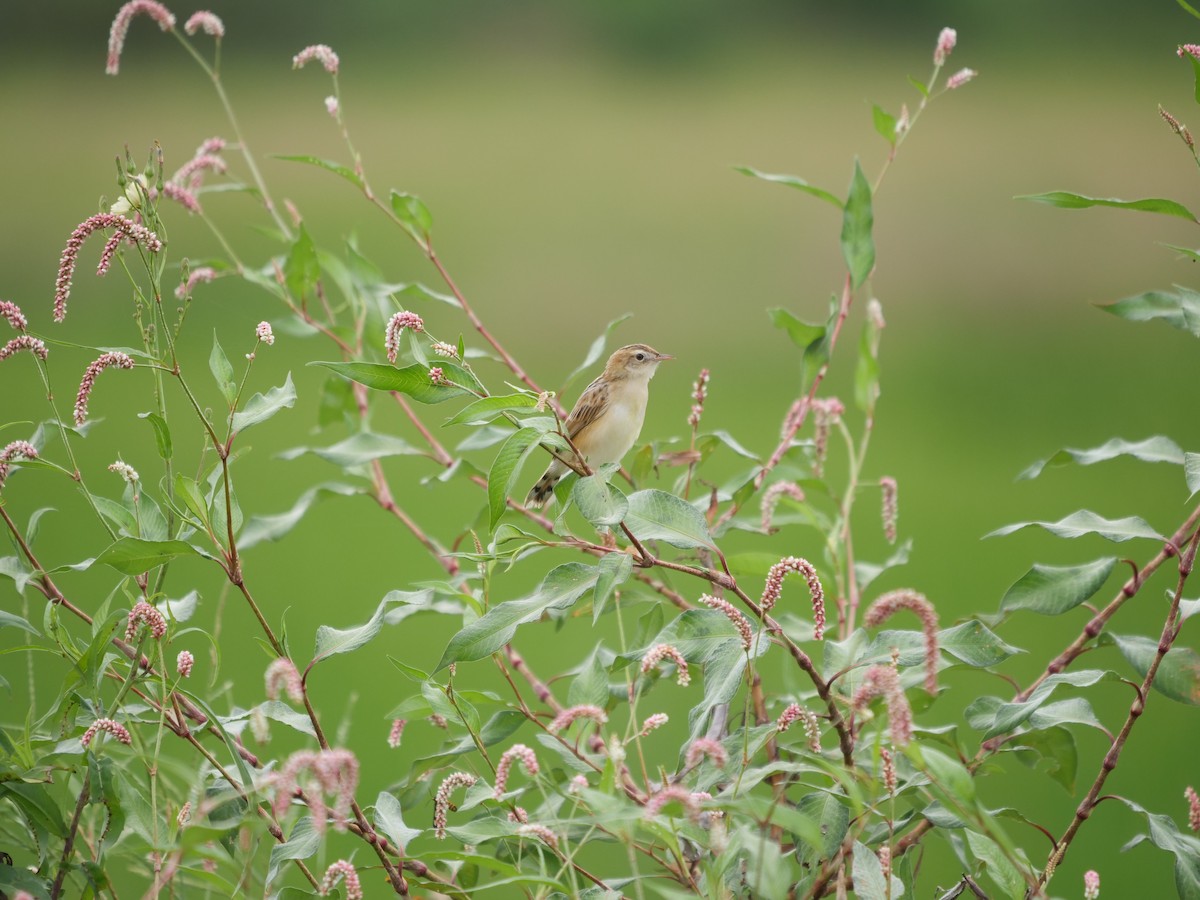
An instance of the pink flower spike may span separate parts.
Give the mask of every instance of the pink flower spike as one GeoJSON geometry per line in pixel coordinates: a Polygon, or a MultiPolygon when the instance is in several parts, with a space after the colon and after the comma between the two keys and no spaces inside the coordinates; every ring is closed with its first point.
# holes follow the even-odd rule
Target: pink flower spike
{"type": "Polygon", "coordinates": [[[184,650],[179,653],[177,657],[177,672],[180,676],[185,678],[190,677],[194,664],[194,656],[190,651],[184,650]]]}
{"type": "Polygon", "coordinates": [[[174,15],[164,6],[154,0],[131,0],[120,8],[111,25],[105,74],[114,75],[118,74],[120,58],[131,21],[137,14],[144,14],[156,21],[163,32],[173,29],[176,20],[174,15]]]}
{"type": "Polygon", "coordinates": [[[317,754],[312,767],[323,792],[334,796],[332,815],[337,830],[345,832],[348,822],[348,817],[359,778],[359,762],[352,751],[338,748],[331,748],[317,754]]]}
{"type": "Polygon", "coordinates": [[[518,829],[518,834],[525,836],[535,836],[547,844],[553,849],[557,849],[558,845],[558,840],[556,835],[548,828],[542,825],[534,823],[524,824],[518,829]]]}
{"type": "Polygon", "coordinates": [[[963,68],[947,79],[946,86],[947,90],[954,90],[966,84],[977,76],[978,72],[969,68],[963,68]]]}
{"type": "Polygon", "coordinates": [[[799,503],[803,503],[806,499],[803,491],[796,483],[788,481],[775,482],[764,492],[761,503],[762,531],[773,534],[772,520],[780,498],[785,495],[799,503]]]}
{"type": "Polygon", "coordinates": [[[255,333],[258,340],[263,343],[269,346],[274,344],[275,340],[270,322],[262,321],[256,327],[255,333]]]}
{"type": "Polygon", "coordinates": [[[322,44],[317,44],[306,47],[293,57],[293,68],[302,68],[309,62],[315,60],[320,62],[327,72],[336,75],[338,71],[340,61],[338,56],[329,46],[322,44]]]}
{"type": "Polygon", "coordinates": [[[215,270],[209,267],[198,267],[189,271],[186,283],[181,283],[175,290],[175,295],[178,299],[182,299],[191,295],[195,286],[200,283],[206,283],[211,282],[216,278],[216,274],[215,270]]]}
{"type": "Polygon", "coordinates": [[[577,774],[568,782],[567,793],[576,794],[588,787],[588,781],[586,776],[581,774],[577,774]]]}
{"type": "Polygon", "coordinates": [[[30,351],[44,361],[47,357],[48,351],[45,345],[42,341],[27,334],[22,334],[6,343],[0,350],[0,361],[5,359],[22,350],[30,351]]]}
{"type": "Polygon", "coordinates": [[[1084,900],[1098,900],[1100,893],[1100,877],[1097,871],[1093,870],[1089,870],[1083,875],[1084,885],[1084,900]]]}
{"type": "Polygon", "coordinates": [[[680,785],[670,785],[652,796],[647,802],[644,809],[644,818],[651,819],[658,815],[664,806],[671,801],[676,801],[683,807],[686,817],[694,821],[698,821],[700,814],[700,809],[695,795],[680,785]]]}
{"type": "Polygon", "coordinates": [[[782,733],[789,729],[791,725],[797,721],[803,721],[805,733],[808,739],[810,749],[816,752],[820,752],[820,724],[816,715],[798,704],[792,703],[786,708],[777,721],[776,726],[777,730],[782,733]]]}
{"type": "Polygon", "coordinates": [[[82,746],[87,748],[97,733],[104,732],[109,734],[120,742],[127,745],[131,745],[131,735],[126,728],[110,718],[101,718],[94,721],[85,732],[81,739],[82,746]]]}
{"type": "Polygon", "coordinates": [[[649,716],[644,720],[641,731],[635,737],[642,737],[646,736],[652,731],[666,724],[669,720],[669,716],[664,713],[656,713],[649,716]]]}
{"type": "Polygon", "coordinates": [[[1191,831],[1200,831],[1200,799],[1193,787],[1189,785],[1186,789],[1184,796],[1188,803],[1188,824],[1191,831]]]}
{"type": "Polygon", "coordinates": [[[883,697],[888,709],[890,733],[893,744],[897,746],[905,746],[912,740],[912,715],[911,708],[901,688],[897,671],[892,666],[880,665],[873,665],[867,671],[852,698],[852,707],[856,712],[866,708],[872,699],[879,696],[883,697]]]}
{"type": "Polygon", "coordinates": [[[869,627],[877,627],[901,609],[906,609],[914,613],[921,619],[925,642],[924,659],[926,672],[925,689],[931,694],[937,694],[937,668],[939,660],[938,631],[938,622],[935,609],[925,596],[912,590],[903,589],[890,592],[879,597],[867,610],[863,621],[869,627]]]}
{"type": "Polygon", "coordinates": [[[677,668],[677,685],[686,687],[690,682],[690,676],[685,658],[676,648],[668,644],[657,644],[648,651],[642,661],[641,670],[642,674],[647,674],[655,668],[659,662],[666,660],[674,663],[677,668]]]}
{"type": "Polygon", "coordinates": [[[802,574],[806,581],[811,595],[814,618],[814,640],[822,640],[826,622],[823,589],[814,567],[806,559],[790,556],[771,566],[760,602],[761,609],[765,613],[771,612],[781,595],[783,577],[790,572],[802,574]]]}
{"type": "Polygon", "coordinates": [[[939,35],[933,59],[936,66],[942,66],[956,45],[957,33],[955,29],[947,27],[942,29],[939,35]]]}
{"type": "Polygon", "coordinates": [[[721,613],[727,617],[737,630],[744,650],[748,651],[752,648],[753,635],[751,626],[748,619],[727,600],[709,595],[703,595],[699,598],[699,602],[721,613]]]}
{"type": "Polygon", "coordinates": [[[167,623],[165,618],[159,610],[145,600],[140,600],[133,607],[128,614],[125,638],[126,643],[132,643],[136,637],[140,626],[144,625],[150,628],[153,639],[160,639],[165,635],[167,628],[167,623]]]}
{"type": "Polygon", "coordinates": [[[706,757],[718,768],[723,768],[728,762],[728,755],[723,745],[718,741],[705,737],[696,738],[689,746],[685,756],[685,763],[689,769],[699,764],[706,757]]]}
{"type": "Polygon", "coordinates": [[[108,466],[109,471],[119,475],[127,484],[134,485],[140,480],[138,473],[133,467],[122,461],[118,460],[108,466]]]}
{"type": "MultiPolygon", "coordinates": [[[[120,236],[134,243],[142,245],[150,252],[157,253],[162,250],[162,242],[153,231],[122,216],[109,213],[101,213],[93,216],[78,225],[69,238],[61,257],[56,282],[54,310],[54,322],[62,322],[66,314],[66,304],[70,291],[80,249],[88,237],[97,230],[114,227],[120,236]]],[[[110,239],[105,248],[98,273],[103,275],[117,246],[110,239]]]]}
{"type": "Polygon", "coordinates": [[[399,341],[403,330],[407,328],[416,332],[424,331],[423,321],[418,314],[408,311],[400,311],[391,316],[385,330],[385,347],[389,362],[395,363],[399,352],[399,341]]]}
{"type": "Polygon", "coordinates": [[[327,111],[330,116],[337,119],[339,111],[339,99],[335,96],[331,95],[326,97],[324,103],[327,111]]]}
{"type": "Polygon", "coordinates": [[[344,878],[347,900],[362,900],[364,895],[359,878],[355,869],[351,863],[344,859],[339,859],[328,867],[326,871],[320,887],[320,895],[327,896],[337,883],[344,878]]]}
{"type": "Polygon", "coordinates": [[[693,430],[698,427],[707,395],[707,386],[710,376],[709,369],[701,369],[697,380],[694,384],[692,393],[693,405],[688,418],[688,424],[693,430]]]}
{"type": "Polygon", "coordinates": [[[890,749],[883,747],[880,749],[881,759],[882,777],[889,796],[894,796],[897,785],[897,778],[893,754],[890,749]]]}
{"type": "Polygon", "coordinates": [[[279,657],[272,661],[268,666],[265,673],[265,692],[269,700],[278,700],[281,687],[285,690],[289,698],[298,703],[303,702],[303,688],[300,676],[293,662],[285,657],[279,657]]]}
{"type": "Polygon", "coordinates": [[[10,469],[10,462],[17,457],[32,460],[38,458],[38,452],[32,444],[26,441],[19,440],[9,443],[0,453],[0,488],[2,488],[7,479],[10,469]]]}
{"type": "Polygon", "coordinates": [[[446,836],[447,818],[451,793],[458,787],[469,787],[477,783],[477,778],[469,774],[458,772],[454,772],[441,782],[435,796],[435,813],[434,817],[435,837],[439,840],[444,840],[446,836]]]}
{"type": "Polygon", "coordinates": [[[897,519],[898,515],[897,496],[897,481],[888,475],[880,479],[880,485],[882,493],[882,509],[881,513],[884,533],[885,537],[890,544],[894,544],[897,538],[897,519]]]}
{"type": "Polygon", "coordinates": [[[502,799],[507,787],[507,781],[514,761],[520,761],[527,774],[534,776],[538,773],[539,767],[534,751],[524,744],[518,743],[506,750],[497,765],[493,795],[496,800],[502,799]]]}
{"type": "Polygon", "coordinates": [[[563,710],[553,719],[547,727],[548,732],[555,734],[569,727],[576,719],[583,718],[590,719],[600,724],[607,723],[607,715],[600,707],[592,705],[578,705],[563,710]]]}
{"type": "Polygon", "coordinates": [[[14,329],[22,332],[26,331],[28,325],[28,321],[17,304],[10,301],[0,301],[0,317],[5,318],[14,329]]]}
{"type": "Polygon", "coordinates": [[[166,182],[163,186],[162,195],[181,205],[189,212],[193,214],[202,214],[202,209],[197,197],[191,190],[179,184],[172,182],[166,182]]]}
{"type": "Polygon", "coordinates": [[[89,365],[81,381],[74,409],[74,420],[77,425],[83,425],[87,418],[89,400],[97,377],[103,370],[109,367],[116,367],[122,369],[130,369],[134,367],[134,362],[132,358],[121,352],[109,352],[103,354],[89,365]]]}
{"type": "Polygon", "coordinates": [[[1181,58],[1188,56],[1200,60],[1200,45],[1194,44],[1181,44],[1177,50],[1177,55],[1181,58]]]}
{"type": "Polygon", "coordinates": [[[200,30],[218,40],[225,36],[225,29],[222,20],[210,11],[202,10],[194,13],[185,21],[184,30],[189,35],[194,35],[200,30]]]}
{"type": "Polygon", "coordinates": [[[400,746],[404,729],[407,723],[407,719],[395,719],[392,723],[388,736],[387,742],[389,747],[394,749],[400,746]]]}
{"type": "Polygon", "coordinates": [[[429,370],[428,375],[430,382],[435,385],[444,385],[448,383],[443,370],[441,367],[431,367],[429,370]]]}

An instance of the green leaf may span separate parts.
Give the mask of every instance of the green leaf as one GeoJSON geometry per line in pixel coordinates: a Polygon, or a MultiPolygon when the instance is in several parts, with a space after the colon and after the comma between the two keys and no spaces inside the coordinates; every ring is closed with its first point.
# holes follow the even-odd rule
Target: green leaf
{"type": "Polygon", "coordinates": [[[382,791],[376,799],[374,820],[376,828],[383,833],[396,848],[403,852],[408,843],[421,834],[421,830],[407,826],[403,819],[401,805],[398,799],[388,791],[382,791]]]}
{"type": "Polygon", "coordinates": [[[163,541],[148,541],[126,536],[118,540],[105,549],[95,560],[95,564],[105,564],[128,576],[139,575],[180,556],[196,556],[200,555],[194,547],[182,541],[177,540],[163,541]]]}
{"type": "Polygon", "coordinates": [[[214,328],[213,345],[209,360],[209,366],[218,387],[227,404],[233,404],[237,394],[237,386],[234,380],[234,371],[218,340],[217,334],[214,328]]]}
{"type": "Polygon", "coordinates": [[[1193,69],[1195,88],[1194,95],[1197,103],[1200,103],[1200,61],[1189,53],[1184,53],[1193,69]]]}
{"type": "Polygon", "coordinates": [[[1200,337],[1200,294],[1187,288],[1177,286],[1177,292],[1150,291],[1123,299],[1110,304],[1101,304],[1100,308],[1128,321],[1139,322],[1161,319],[1167,324],[1196,336],[1200,337]]]}
{"type": "Polygon", "coordinates": [[[0,610],[0,628],[11,627],[19,628],[36,636],[41,636],[41,632],[25,619],[4,610],[0,610]]]}
{"type": "Polygon", "coordinates": [[[1007,858],[999,845],[988,837],[968,828],[965,835],[973,857],[983,863],[986,873],[1001,890],[1003,895],[1011,900],[1024,900],[1026,884],[1021,874],[1007,858]]]}
{"type": "Polygon", "coordinates": [[[11,780],[0,782],[0,797],[7,796],[27,817],[57,838],[66,838],[67,828],[58,804],[43,785],[11,780]]]}
{"type": "Polygon", "coordinates": [[[1009,733],[1028,720],[1049,698],[1060,685],[1087,687],[1099,682],[1117,680],[1118,676],[1113,672],[1098,670],[1082,670],[1077,672],[1067,672],[1049,676],[1023,701],[994,703],[996,698],[981,697],[969,705],[965,713],[967,720],[973,728],[984,731],[985,739],[1009,733]]]}
{"type": "Polygon", "coordinates": [[[390,196],[391,206],[402,227],[422,245],[428,244],[429,233],[432,227],[432,217],[428,209],[419,198],[411,194],[392,190],[390,196]]]}
{"type": "Polygon", "coordinates": [[[1015,199],[1023,199],[1069,209],[1078,209],[1102,206],[1156,213],[1183,218],[1193,222],[1197,221],[1194,215],[1184,206],[1174,201],[1164,199],[1150,198],[1128,201],[1111,198],[1095,198],[1064,191],[1056,191],[1039,194],[1019,196],[1015,199]]]}
{"type": "Polygon", "coordinates": [[[633,561],[630,554],[617,552],[608,554],[601,558],[597,566],[598,572],[593,599],[593,622],[598,621],[615,589],[628,580],[632,572],[633,561]]]}
{"type": "Polygon", "coordinates": [[[1139,517],[1128,517],[1112,520],[1106,519],[1088,510],[1080,510],[1057,522],[1029,521],[1008,525],[989,533],[984,537],[1005,536],[1026,527],[1038,526],[1062,538],[1074,538],[1089,534],[1096,534],[1115,543],[1137,538],[1145,538],[1165,542],[1166,538],[1153,529],[1149,524],[1139,517]]]}
{"type": "Polygon", "coordinates": [[[528,394],[517,393],[507,395],[485,397],[467,405],[458,413],[444,422],[445,426],[464,424],[469,425],[479,425],[488,423],[507,412],[514,410],[527,410],[536,406],[536,398],[528,394]]]}
{"type": "Polygon", "coordinates": [[[302,223],[283,266],[285,282],[289,295],[297,301],[301,301],[312,294],[320,278],[320,266],[315,246],[302,223]]]}
{"type": "Polygon", "coordinates": [[[326,496],[349,496],[362,493],[363,489],[335,483],[328,483],[309,488],[297,500],[291,509],[282,513],[271,515],[254,516],[246,523],[237,540],[239,549],[244,550],[265,541],[277,541],[293,529],[316,502],[326,496]]]}
{"type": "Polygon", "coordinates": [[[311,816],[303,816],[295,825],[286,841],[272,845],[270,855],[268,880],[277,875],[284,864],[293,860],[301,860],[310,858],[319,850],[322,842],[322,836],[313,826],[311,816]]]}
{"type": "Polygon", "coordinates": [[[607,482],[617,468],[614,463],[609,472],[580,478],[572,485],[571,497],[581,515],[593,525],[598,527],[618,525],[624,518],[629,508],[629,502],[623,493],[607,482]]]}
{"type": "Polygon", "coordinates": [[[379,603],[370,620],[362,625],[346,629],[337,629],[323,625],[317,627],[312,665],[334,655],[351,652],[364,645],[377,635],[383,624],[385,614],[389,608],[409,595],[402,595],[398,592],[391,592],[379,603]]]}
{"type": "Polygon", "coordinates": [[[336,174],[353,184],[357,188],[362,189],[363,185],[362,179],[351,169],[331,161],[308,155],[278,155],[274,158],[286,161],[298,162],[319,167],[336,174]]]}
{"type": "Polygon", "coordinates": [[[1090,598],[1103,586],[1115,567],[1117,559],[1113,557],[1104,557],[1082,565],[1067,567],[1059,567],[1036,564],[1007,590],[1001,602],[1001,610],[1028,609],[1043,615],[1059,615],[1076,607],[1090,598]]]}
{"type": "Polygon", "coordinates": [[[526,427],[514,432],[502,446],[495,459],[488,474],[488,490],[490,521],[489,528],[494,528],[506,509],[508,498],[515,484],[524,462],[537,447],[544,432],[537,428],[526,427]]]}
{"type": "Polygon", "coordinates": [[[893,876],[889,880],[884,874],[881,862],[876,854],[861,842],[855,841],[853,846],[852,873],[855,896],[861,900],[897,900],[904,895],[904,885],[893,876]]]}
{"type": "Polygon", "coordinates": [[[629,508],[624,520],[625,524],[640,541],[662,540],[680,549],[711,548],[713,544],[703,514],[692,505],[678,497],[660,490],[649,489],[635,492],[628,497],[629,508]]]}
{"type": "Polygon", "coordinates": [[[594,339],[584,359],[565,379],[560,390],[560,394],[568,389],[580,375],[587,371],[601,359],[607,349],[607,343],[616,328],[630,318],[632,314],[627,313],[609,321],[604,330],[598,337],[594,339]]]}
{"type": "Polygon", "coordinates": [[[527,597],[493,606],[484,616],[469,624],[451,639],[435,671],[439,671],[451,663],[477,660],[487,657],[510,641],[518,626],[539,619],[546,611],[566,609],[573,605],[581,595],[594,586],[598,573],[597,567],[575,562],[561,565],[550,571],[535,591],[527,597]]]}
{"type": "Polygon", "coordinates": [[[327,447],[296,447],[279,454],[279,459],[290,460],[306,454],[312,454],[341,468],[365,465],[375,460],[398,455],[419,455],[425,452],[396,436],[376,434],[368,431],[361,431],[338,443],[327,447]]]}
{"type": "Polygon", "coordinates": [[[975,618],[939,632],[939,647],[957,658],[965,664],[978,668],[987,668],[998,664],[1014,655],[1023,651],[1007,643],[975,618]]]}
{"type": "Polygon", "coordinates": [[[1190,490],[1189,501],[1200,489],[1200,454],[1187,452],[1184,456],[1185,479],[1189,492],[1190,490]]]}
{"type": "Polygon", "coordinates": [[[873,122],[875,129],[890,145],[894,146],[896,141],[896,118],[881,108],[878,104],[873,104],[873,122]]]}
{"type": "Polygon", "coordinates": [[[1047,467],[1055,467],[1073,463],[1081,465],[1089,465],[1123,456],[1131,456],[1145,462],[1167,462],[1181,465],[1184,461],[1183,451],[1174,441],[1162,436],[1156,436],[1137,442],[1131,442],[1115,438],[1096,448],[1086,449],[1063,448],[1050,457],[1033,463],[1018,476],[1018,480],[1034,479],[1047,467]]]}
{"type": "MultiPolygon", "coordinates": [[[[1120,796],[1114,798],[1146,818],[1149,831],[1149,839],[1157,847],[1175,855],[1175,877],[1177,893],[1181,900],[1198,900],[1200,896],[1200,839],[1192,835],[1183,833],[1169,816],[1151,813],[1135,802],[1120,796]]],[[[1143,838],[1139,837],[1125,847],[1130,846],[1143,838]]]]}
{"type": "Polygon", "coordinates": [[[439,363],[444,375],[452,384],[435,384],[430,380],[428,367],[418,364],[398,369],[392,365],[354,362],[348,363],[315,361],[309,364],[328,368],[351,380],[376,390],[401,392],[422,403],[432,404],[442,402],[469,393],[468,387],[483,391],[474,376],[460,367],[446,362],[439,363]]]}
{"type": "MultiPolygon", "coordinates": [[[[802,321],[789,311],[782,308],[768,309],[768,313],[774,326],[786,331],[795,345],[803,350],[804,372],[804,384],[809,384],[817,372],[828,360],[830,352],[829,335],[829,321],[824,325],[814,325],[802,321]]],[[[831,304],[831,321],[833,313],[831,304]]]]}
{"type": "Polygon", "coordinates": [[[924,767],[932,782],[962,807],[969,809],[975,805],[976,789],[974,779],[962,763],[939,750],[933,747],[926,745],[921,747],[917,753],[918,758],[924,762],[924,767]]]}
{"type": "Polygon", "coordinates": [[[873,226],[873,212],[870,186],[857,159],[844,211],[841,239],[842,252],[851,276],[851,285],[856,290],[867,278],[875,266],[875,247],[872,234],[873,226]]]}
{"type": "Polygon", "coordinates": [[[843,207],[842,201],[835,195],[827,191],[812,185],[798,177],[785,174],[771,174],[746,166],[735,166],[735,171],[754,178],[791,187],[830,203],[840,209],[843,207]]]}
{"type": "Polygon", "coordinates": [[[175,480],[175,497],[202,523],[208,523],[208,505],[198,483],[194,480],[182,474],[177,474],[175,480]]]}
{"type": "Polygon", "coordinates": [[[171,459],[173,451],[171,435],[166,421],[158,414],[151,412],[137,414],[139,418],[149,421],[154,430],[157,450],[160,457],[165,460],[171,459]]]}
{"type": "Polygon", "coordinates": [[[266,394],[256,393],[244,406],[242,410],[235,413],[232,420],[232,431],[239,432],[269,419],[282,409],[294,406],[297,396],[291,376],[289,372],[282,386],[272,387],[266,394]]]}
{"type": "Polygon", "coordinates": [[[1040,758],[1045,762],[1044,771],[1051,779],[1060,784],[1069,795],[1074,796],[1078,765],[1078,752],[1074,735],[1068,729],[1061,727],[1048,727],[1023,733],[1016,740],[1014,751],[1018,758],[1032,765],[1040,758]]]}
{"type": "Polygon", "coordinates": [[[822,791],[818,791],[803,796],[797,805],[797,811],[820,824],[821,843],[803,843],[797,849],[797,859],[803,867],[810,868],[821,861],[831,859],[837,852],[849,828],[850,814],[848,807],[836,796],[822,791]]]}
{"type": "MultiPolygon", "coordinates": [[[[1200,705],[1200,656],[1193,648],[1176,646],[1166,653],[1159,666],[1152,687],[1171,699],[1193,706],[1200,705]]],[[[1144,678],[1157,652],[1159,640],[1141,636],[1124,636],[1110,633],[1111,639],[1131,666],[1144,678]]]]}

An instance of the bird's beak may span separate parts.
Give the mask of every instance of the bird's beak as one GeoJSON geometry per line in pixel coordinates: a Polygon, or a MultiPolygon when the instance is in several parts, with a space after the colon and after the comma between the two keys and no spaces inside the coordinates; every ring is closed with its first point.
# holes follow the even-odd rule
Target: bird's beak
{"type": "Polygon", "coordinates": [[[675,357],[671,355],[667,354],[658,353],[658,362],[675,359],[675,357]]]}

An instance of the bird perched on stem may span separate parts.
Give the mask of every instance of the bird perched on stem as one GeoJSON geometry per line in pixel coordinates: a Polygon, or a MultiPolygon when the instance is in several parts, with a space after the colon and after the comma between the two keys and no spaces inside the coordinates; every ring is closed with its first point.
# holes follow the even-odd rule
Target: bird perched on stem
{"type": "MultiPolygon", "coordinates": [[[[636,441],[643,424],[648,398],[648,385],[660,362],[674,358],[643,344],[631,344],[616,350],[610,357],[602,374],[585,389],[565,422],[564,432],[591,468],[620,460],[636,441]]],[[[527,507],[538,508],[552,497],[555,485],[570,468],[563,460],[555,458],[529,493],[525,502],[527,507]]]]}

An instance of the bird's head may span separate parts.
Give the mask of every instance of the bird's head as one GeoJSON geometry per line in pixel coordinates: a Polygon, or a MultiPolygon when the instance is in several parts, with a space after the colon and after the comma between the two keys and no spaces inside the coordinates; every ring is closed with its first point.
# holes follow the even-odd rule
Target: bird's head
{"type": "Polygon", "coordinates": [[[605,373],[613,377],[640,378],[648,380],[653,376],[659,363],[674,358],[669,355],[660,353],[648,345],[639,343],[622,347],[613,353],[606,364],[605,373]]]}

